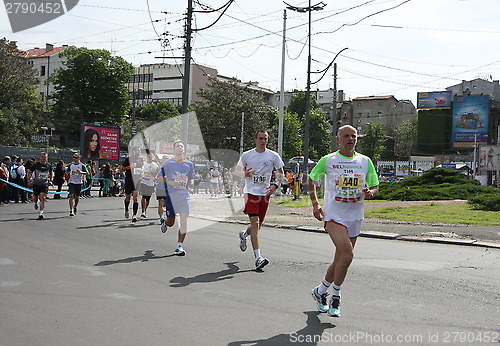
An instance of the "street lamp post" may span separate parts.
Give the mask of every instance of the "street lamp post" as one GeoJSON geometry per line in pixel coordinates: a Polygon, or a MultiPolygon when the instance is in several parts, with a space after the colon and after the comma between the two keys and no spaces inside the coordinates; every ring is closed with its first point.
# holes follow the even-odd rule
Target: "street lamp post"
{"type": "Polygon", "coordinates": [[[311,0],[308,0],[308,7],[298,7],[290,5],[286,3],[288,9],[301,13],[308,12],[308,49],[307,72],[306,99],[306,104],[305,105],[306,109],[304,131],[303,149],[304,157],[303,169],[304,173],[308,174],[309,148],[310,118],[311,89],[311,44],[311,25],[312,19],[311,12],[321,10],[327,5],[325,3],[321,2],[311,6],[311,0]]]}

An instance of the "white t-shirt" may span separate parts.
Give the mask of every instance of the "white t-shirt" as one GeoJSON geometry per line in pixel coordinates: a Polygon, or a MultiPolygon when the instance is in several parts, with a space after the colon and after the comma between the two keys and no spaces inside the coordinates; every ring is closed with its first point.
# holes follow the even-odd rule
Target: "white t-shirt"
{"type": "Polygon", "coordinates": [[[158,166],[155,162],[147,163],[149,162],[144,162],[142,169],[141,183],[146,185],[149,186],[155,186],[155,178],[157,174],[158,166]]]}
{"type": "Polygon", "coordinates": [[[272,173],[274,168],[278,169],[282,168],[284,164],[277,152],[267,149],[263,153],[258,153],[255,148],[242,154],[237,164],[245,170],[251,169],[255,171],[252,177],[246,177],[245,182],[244,193],[247,193],[258,196],[265,196],[267,192],[267,188],[270,186],[272,173]]]}
{"type": "Polygon", "coordinates": [[[219,176],[220,174],[218,170],[214,169],[213,169],[209,172],[210,174],[210,182],[213,183],[218,183],[219,181],[219,176]]]}
{"type": "Polygon", "coordinates": [[[356,152],[353,157],[346,157],[342,155],[337,150],[337,152],[324,156],[313,169],[309,175],[312,181],[318,181],[326,175],[324,201],[324,217],[323,221],[349,221],[362,220],[364,217],[364,196],[361,190],[365,187],[373,187],[379,185],[377,174],[370,158],[356,152]]]}
{"type": "Polygon", "coordinates": [[[77,184],[82,184],[83,182],[83,177],[86,176],[86,172],[87,172],[86,167],[81,161],[79,164],[72,163],[68,165],[68,166],[67,170],[70,175],[70,177],[68,181],[68,183],[77,184]],[[80,174],[82,173],[77,172],[77,170],[81,170],[81,171],[85,172],[85,174],[80,174]]]}

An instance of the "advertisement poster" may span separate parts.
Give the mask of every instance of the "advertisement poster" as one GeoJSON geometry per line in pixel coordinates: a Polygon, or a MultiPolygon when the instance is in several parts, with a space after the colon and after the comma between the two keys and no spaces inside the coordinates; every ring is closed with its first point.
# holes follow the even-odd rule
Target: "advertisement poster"
{"type": "Polygon", "coordinates": [[[442,109],[451,108],[452,95],[452,91],[437,91],[433,92],[417,92],[417,109],[442,109]]]}
{"type": "Polygon", "coordinates": [[[107,160],[119,160],[120,138],[120,128],[104,127],[99,126],[83,125],[81,135],[81,149],[82,161],[86,162],[87,159],[94,160],[98,159],[107,160]]]}
{"type": "MultiPolygon", "coordinates": [[[[156,148],[156,153],[159,155],[165,155],[172,156],[174,155],[173,142],[158,142],[156,148]]],[[[194,155],[198,153],[200,149],[200,146],[196,144],[187,144],[187,147],[185,151],[186,156],[190,156],[194,155]]]]}
{"type": "Polygon", "coordinates": [[[498,171],[500,167],[500,146],[490,145],[485,146],[481,146],[479,149],[479,169],[489,171],[498,171]]]}
{"type": "Polygon", "coordinates": [[[488,134],[489,100],[489,95],[472,95],[468,96],[454,96],[452,126],[452,142],[453,148],[472,148],[476,145],[483,145],[487,144],[488,134]]]}

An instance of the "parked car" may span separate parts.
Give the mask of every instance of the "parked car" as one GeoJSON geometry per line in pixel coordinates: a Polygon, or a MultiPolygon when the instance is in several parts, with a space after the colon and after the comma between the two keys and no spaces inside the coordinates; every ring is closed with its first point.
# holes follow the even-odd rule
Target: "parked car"
{"type": "MultiPolygon", "coordinates": [[[[290,159],[288,161],[285,165],[285,168],[288,169],[294,169],[297,163],[299,163],[301,168],[304,162],[304,157],[302,156],[298,156],[290,159]]],[[[310,159],[308,159],[308,165],[310,171],[316,164],[316,162],[310,159]]]]}

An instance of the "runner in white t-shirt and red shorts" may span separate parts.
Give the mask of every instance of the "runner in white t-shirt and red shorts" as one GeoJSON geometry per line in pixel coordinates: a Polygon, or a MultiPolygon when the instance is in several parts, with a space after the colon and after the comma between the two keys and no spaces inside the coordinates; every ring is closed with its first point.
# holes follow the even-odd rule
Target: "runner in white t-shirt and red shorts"
{"type": "Polygon", "coordinates": [[[360,233],[362,221],[364,217],[364,200],[374,198],[378,192],[378,178],[373,164],[370,158],[354,151],[357,141],[357,130],[348,124],[339,128],[336,139],[339,146],[339,150],[322,158],[309,174],[308,189],[313,207],[313,215],[319,220],[324,222],[325,228],[336,248],[333,262],[329,267],[323,281],[312,292],[313,299],[317,302],[317,309],[321,312],[328,312],[329,316],[340,317],[340,290],[354,255],[354,246],[360,233]],[[325,177],[324,207],[319,206],[316,191],[316,182],[323,178],[325,177]],[[333,289],[332,296],[327,304],[327,290],[331,285],[333,289]]]}
{"type": "Polygon", "coordinates": [[[255,258],[256,260],[255,265],[257,270],[261,269],[269,263],[268,259],[261,256],[260,249],[260,244],[258,234],[267,212],[270,197],[278,188],[284,176],[283,168],[284,164],[280,157],[276,152],[266,148],[269,137],[267,130],[258,130],[254,136],[255,148],[245,152],[241,156],[236,167],[236,174],[245,178],[244,196],[245,200],[245,205],[244,212],[250,217],[250,224],[246,230],[240,231],[240,248],[243,252],[247,249],[246,238],[250,236],[255,258]],[[276,168],[275,181],[271,182],[272,173],[276,168]]]}

